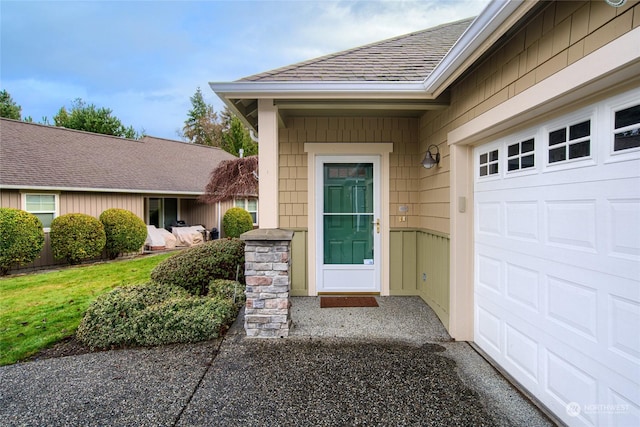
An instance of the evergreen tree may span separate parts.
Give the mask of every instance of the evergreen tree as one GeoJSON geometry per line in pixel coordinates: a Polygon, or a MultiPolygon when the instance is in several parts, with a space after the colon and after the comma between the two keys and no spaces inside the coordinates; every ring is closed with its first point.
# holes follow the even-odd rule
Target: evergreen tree
{"type": "Polygon", "coordinates": [[[17,105],[9,93],[5,90],[0,90],[0,117],[2,117],[17,120],[21,120],[21,106],[17,105]]]}
{"type": "Polygon", "coordinates": [[[183,128],[183,138],[192,143],[204,145],[220,147],[222,142],[222,126],[212,105],[206,104],[202,95],[201,89],[198,87],[195,94],[190,98],[192,106],[188,113],[188,117],[183,128]]]}
{"type": "Polygon", "coordinates": [[[98,108],[93,104],[87,105],[82,99],[78,98],[73,102],[70,112],[63,106],[53,118],[55,126],[56,126],[102,134],[116,136],[131,139],[137,139],[142,136],[136,132],[132,126],[125,127],[119,119],[112,115],[112,110],[104,107],[98,108]]]}

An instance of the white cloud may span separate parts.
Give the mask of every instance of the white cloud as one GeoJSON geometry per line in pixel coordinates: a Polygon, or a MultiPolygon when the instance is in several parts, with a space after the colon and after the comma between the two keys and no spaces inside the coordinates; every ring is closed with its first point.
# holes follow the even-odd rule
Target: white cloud
{"type": "Polygon", "coordinates": [[[189,99],[200,86],[206,101],[220,111],[224,106],[207,85],[211,81],[228,81],[320,56],[475,15],[486,5],[487,0],[435,0],[321,1],[305,1],[85,2],[3,2],[0,28],[2,40],[1,65],[2,85],[23,108],[23,113],[38,121],[44,116],[53,117],[60,107],[79,97],[87,102],[112,109],[125,125],[130,125],[151,135],[175,139],[191,106],[189,99]]]}

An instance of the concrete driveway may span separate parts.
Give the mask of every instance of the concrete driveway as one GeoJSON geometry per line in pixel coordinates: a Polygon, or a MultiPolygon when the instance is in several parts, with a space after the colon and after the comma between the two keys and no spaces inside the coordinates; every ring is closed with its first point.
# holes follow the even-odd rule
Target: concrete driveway
{"type": "Polygon", "coordinates": [[[459,426],[547,426],[553,424],[502,377],[466,343],[452,342],[431,310],[419,298],[407,297],[378,297],[380,308],[319,309],[319,298],[293,298],[292,316],[295,326],[291,338],[267,340],[245,338],[240,317],[224,339],[202,343],[143,349],[111,351],[24,363],[0,368],[0,417],[3,425],[22,426],[301,426],[390,425],[459,426]]]}

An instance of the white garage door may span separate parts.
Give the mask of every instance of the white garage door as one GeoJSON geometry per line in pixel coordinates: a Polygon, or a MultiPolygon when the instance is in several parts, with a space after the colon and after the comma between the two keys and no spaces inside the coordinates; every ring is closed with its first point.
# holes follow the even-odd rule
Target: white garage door
{"type": "Polygon", "coordinates": [[[475,151],[475,320],[474,340],[483,350],[565,422],[571,425],[640,426],[640,91],[636,90],[495,142],[477,147],[475,151]]]}

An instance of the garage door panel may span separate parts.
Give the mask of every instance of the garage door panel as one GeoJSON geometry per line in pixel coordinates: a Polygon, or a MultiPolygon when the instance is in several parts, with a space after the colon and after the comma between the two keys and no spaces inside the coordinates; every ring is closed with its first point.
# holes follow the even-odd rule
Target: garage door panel
{"type": "Polygon", "coordinates": [[[623,125],[617,120],[638,109],[640,88],[476,148],[474,152],[474,271],[475,341],[509,373],[569,425],[640,425],[640,148],[615,145],[617,136],[640,132],[637,116],[623,125]],[[589,147],[578,157],[550,157],[550,151],[567,150],[578,144],[589,147]],[[588,120],[591,124],[589,132],[580,140],[571,137],[571,129],[588,120]],[[535,162],[522,167],[522,144],[526,140],[528,157],[535,162]],[[566,129],[565,140],[550,140],[561,129],[566,129]]]}
{"type": "MultiPolygon", "coordinates": [[[[625,259],[636,262],[640,262],[640,233],[634,233],[629,231],[634,229],[634,225],[640,224],[640,199],[637,198],[617,199],[608,198],[607,203],[607,207],[610,229],[608,240],[609,255],[625,259]]],[[[640,272],[637,273],[640,277],[640,272]]]]}

